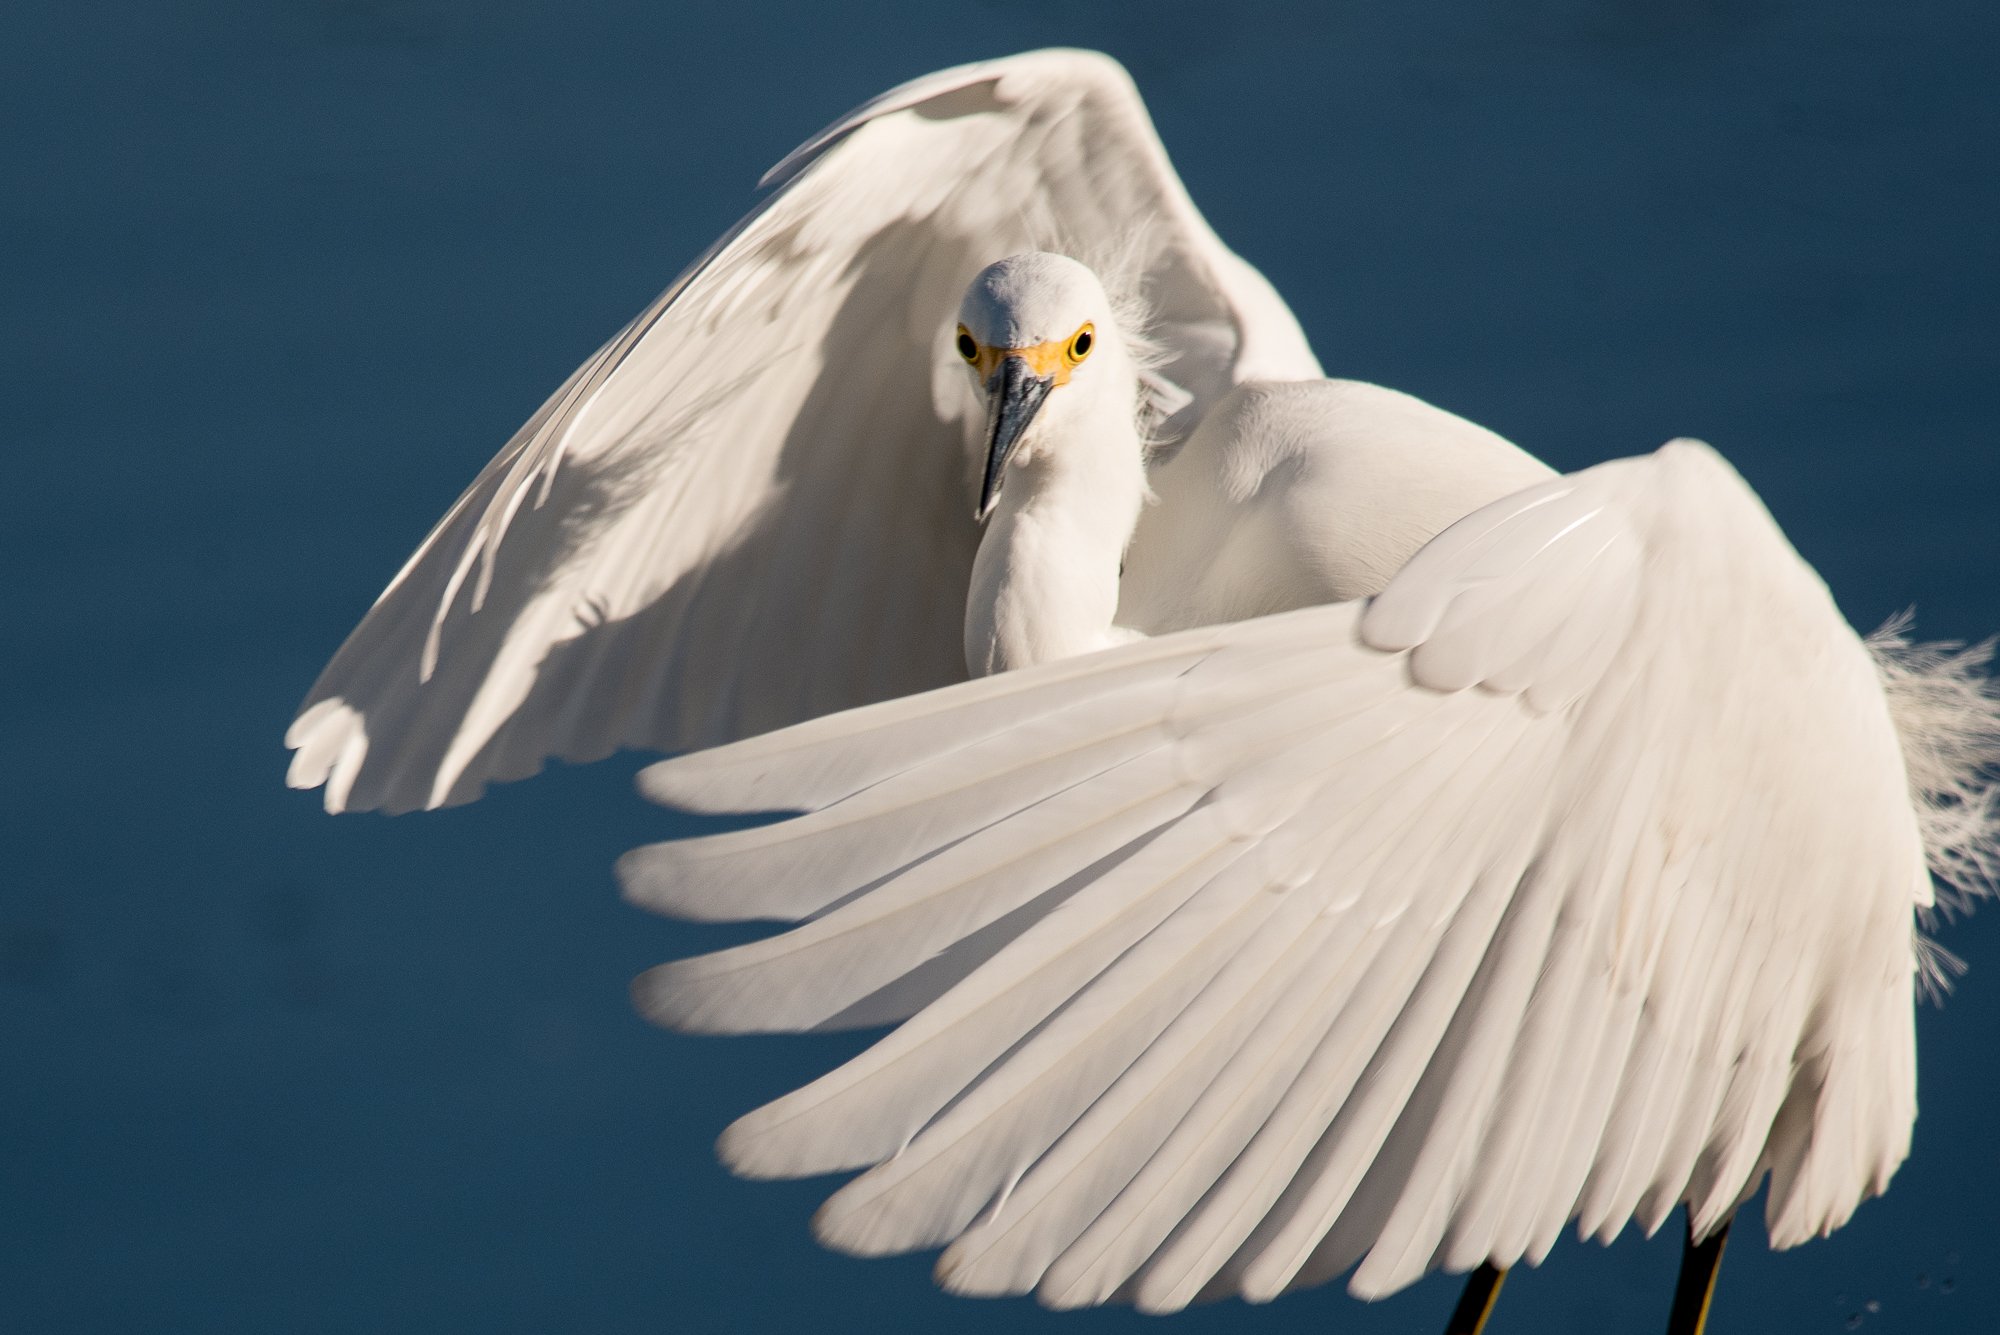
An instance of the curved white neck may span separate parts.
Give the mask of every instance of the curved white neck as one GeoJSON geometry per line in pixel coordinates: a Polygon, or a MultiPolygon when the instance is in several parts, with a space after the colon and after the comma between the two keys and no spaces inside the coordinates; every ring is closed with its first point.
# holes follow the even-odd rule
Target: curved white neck
{"type": "Polygon", "coordinates": [[[1112,625],[1119,598],[1120,564],[1147,493],[1142,448],[1128,403],[1107,402],[1059,424],[1051,422],[1029,457],[1009,465],[1008,476],[977,553],[967,603],[963,643],[969,672],[982,676],[1080,654],[1131,640],[1132,634],[1112,625]]]}

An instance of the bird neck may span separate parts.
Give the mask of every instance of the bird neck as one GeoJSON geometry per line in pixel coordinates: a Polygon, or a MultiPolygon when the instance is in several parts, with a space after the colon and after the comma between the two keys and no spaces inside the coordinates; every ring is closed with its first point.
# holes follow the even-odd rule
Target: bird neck
{"type": "Polygon", "coordinates": [[[970,674],[982,676],[1085,653],[1134,638],[1112,624],[1119,598],[1120,564],[1147,494],[1142,446],[1128,406],[1110,405],[1119,411],[1101,410],[1052,430],[1025,459],[1015,461],[977,552],[967,603],[964,644],[970,674]]]}

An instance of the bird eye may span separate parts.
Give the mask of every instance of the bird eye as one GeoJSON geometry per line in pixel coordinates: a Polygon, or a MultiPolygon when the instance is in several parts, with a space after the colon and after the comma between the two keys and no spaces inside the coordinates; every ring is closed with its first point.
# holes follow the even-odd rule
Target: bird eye
{"type": "Polygon", "coordinates": [[[958,330],[955,345],[960,356],[968,363],[976,363],[978,355],[978,346],[976,342],[964,327],[960,326],[958,330]]]}
{"type": "Polygon", "coordinates": [[[1087,323],[1073,335],[1065,351],[1065,357],[1070,364],[1075,365],[1088,356],[1094,343],[1094,326],[1087,323]]]}

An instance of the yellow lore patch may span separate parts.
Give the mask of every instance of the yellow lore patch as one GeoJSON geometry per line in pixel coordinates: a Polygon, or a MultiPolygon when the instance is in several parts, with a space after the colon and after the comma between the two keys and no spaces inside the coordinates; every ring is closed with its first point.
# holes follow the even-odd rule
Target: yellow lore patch
{"type": "Polygon", "coordinates": [[[1066,384],[1072,370],[1088,356],[1094,344],[1094,325],[1087,322],[1067,339],[1049,341],[1025,347],[1007,348],[980,345],[963,325],[958,326],[955,343],[959,355],[976,370],[982,381],[989,380],[1004,360],[1010,357],[1022,359],[1035,376],[1052,380],[1057,385],[1066,384]]]}

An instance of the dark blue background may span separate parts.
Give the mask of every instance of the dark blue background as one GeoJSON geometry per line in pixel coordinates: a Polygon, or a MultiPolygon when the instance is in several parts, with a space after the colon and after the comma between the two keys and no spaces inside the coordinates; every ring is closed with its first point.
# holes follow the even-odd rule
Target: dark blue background
{"type": "MultiPolygon", "coordinates": [[[[1103,47],[1131,66],[1196,200],[1293,303],[1329,369],[1430,396],[1569,468],[1697,433],[1734,459],[1863,628],[1915,601],[1933,638],[2000,630],[1996,338],[2000,13],[1992,4],[1552,0],[1306,6],[938,0],[889,5],[190,0],[177,5],[10,5],[0,20],[0,557],[8,591],[0,714],[6,876],[0,901],[0,1328],[25,1331],[882,1330],[1422,1331],[1441,1325],[1456,1284],[1435,1279],[1372,1309],[1328,1288],[1255,1311],[1232,1303],[1151,1327],[1127,1312],[1067,1316],[934,1294],[922,1260],[863,1263],[815,1251],[804,1221],[826,1185],[729,1181],[707,1148],[729,1117],[819,1070],[846,1041],[702,1042],[651,1031],[626,1008],[627,977],[705,940],[619,904],[607,873],[613,855],[662,828],[627,787],[634,759],[549,774],[440,816],[333,819],[282,785],[281,730],[314,673],[438,513],[552,386],[749,204],[758,172],[823,122],[906,76],[1054,42],[1103,47]]],[[[1773,1256],[1750,1211],[1723,1274],[1714,1332],[2000,1330],[2000,1166],[1991,1129],[2000,1016],[2000,912],[1947,935],[1974,968],[1948,1007],[1921,1012],[1923,1118],[1895,1189],[1832,1240],[1773,1256]]],[[[1563,1247],[1509,1284],[1492,1331],[1653,1329],[1663,1321],[1678,1242],[1563,1247]]]]}

